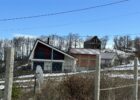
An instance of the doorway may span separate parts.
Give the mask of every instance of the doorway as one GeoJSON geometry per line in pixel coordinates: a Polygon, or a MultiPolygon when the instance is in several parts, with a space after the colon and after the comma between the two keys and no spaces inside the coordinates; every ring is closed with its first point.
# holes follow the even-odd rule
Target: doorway
{"type": "Polygon", "coordinates": [[[62,62],[53,62],[52,65],[52,72],[62,72],[62,62]]]}

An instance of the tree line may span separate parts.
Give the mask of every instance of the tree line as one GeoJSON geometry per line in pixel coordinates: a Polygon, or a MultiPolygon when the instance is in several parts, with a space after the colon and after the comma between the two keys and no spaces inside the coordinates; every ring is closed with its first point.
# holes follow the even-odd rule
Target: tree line
{"type": "MultiPolygon", "coordinates": [[[[61,36],[53,34],[48,36],[41,36],[36,38],[26,37],[20,36],[22,37],[15,37],[12,39],[0,39],[0,61],[2,61],[4,60],[6,55],[5,50],[7,47],[12,46],[15,48],[15,58],[16,60],[20,60],[27,59],[30,53],[37,38],[47,43],[49,38],[49,44],[54,46],[61,50],[68,51],[69,48],[83,48],[83,44],[86,39],[90,38],[92,37],[88,37],[84,38],[79,36],[81,35],[74,33],[70,33],[66,36],[61,36]]],[[[120,50],[126,52],[128,50],[132,50],[133,48],[137,50],[138,51],[140,51],[140,37],[135,37],[137,38],[133,39],[129,36],[115,36],[113,39],[114,44],[113,47],[115,49],[120,50]]],[[[100,38],[101,42],[101,48],[104,49],[106,48],[107,43],[109,39],[108,36],[104,36],[100,38]]]]}

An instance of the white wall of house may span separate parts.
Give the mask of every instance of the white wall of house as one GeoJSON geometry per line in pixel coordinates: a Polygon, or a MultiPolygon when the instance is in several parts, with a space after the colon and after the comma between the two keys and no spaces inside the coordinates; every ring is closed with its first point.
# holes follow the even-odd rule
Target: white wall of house
{"type": "Polygon", "coordinates": [[[63,70],[67,70],[72,71],[75,69],[72,67],[76,66],[74,64],[75,62],[73,61],[75,60],[68,57],[66,55],[64,59],[65,62],[63,64],[63,70]]]}
{"type": "Polygon", "coordinates": [[[52,69],[52,62],[44,62],[44,71],[51,71],[52,69]]]}
{"type": "MultiPolygon", "coordinates": [[[[69,71],[73,71],[76,69],[74,69],[76,64],[75,60],[70,58],[66,56],[65,57],[63,62],[61,59],[62,63],[62,72],[66,71],[65,70],[69,71]]],[[[52,70],[52,64],[53,60],[51,61],[43,61],[44,63],[44,71],[46,71],[51,72],[52,70]]],[[[33,69],[33,62],[35,61],[32,61],[31,65],[32,71],[33,69]]],[[[55,62],[57,62],[56,60],[55,62]]]]}

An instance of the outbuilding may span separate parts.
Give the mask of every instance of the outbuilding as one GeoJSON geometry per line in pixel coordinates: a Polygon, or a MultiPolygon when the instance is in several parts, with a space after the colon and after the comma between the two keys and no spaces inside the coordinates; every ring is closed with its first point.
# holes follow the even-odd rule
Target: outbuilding
{"type": "Polygon", "coordinates": [[[117,54],[112,52],[113,53],[105,52],[101,52],[101,66],[104,67],[111,67],[117,65],[119,60],[117,54]]]}
{"type": "Polygon", "coordinates": [[[73,48],[71,49],[70,50],[70,54],[76,58],[77,58],[77,64],[76,62],[77,70],[81,70],[79,71],[84,70],[91,70],[95,69],[96,66],[99,66],[97,65],[99,61],[98,62],[98,57],[100,54],[99,50],[92,49],[78,48],[73,48]]]}

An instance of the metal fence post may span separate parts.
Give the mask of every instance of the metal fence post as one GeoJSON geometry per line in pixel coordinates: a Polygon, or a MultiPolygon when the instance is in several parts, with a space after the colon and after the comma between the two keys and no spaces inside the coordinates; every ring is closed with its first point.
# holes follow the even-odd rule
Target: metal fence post
{"type": "Polygon", "coordinates": [[[96,69],[95,82],[95,100],[99,100],[100,98],[100,75],[101,61],[101,55],[99,54],[97,55],[96,56],[96,69]]]}
{"type": "Polygon", "coordinates": [[[134,85],[135,83],[134,88],[134,100],[138,100],[138,59],[139,58],[135,57],[134,62],[134,85]]]}
{"type": "Polygon", "coordinates": [[[14,48],[7,48],[6,51],[6,68],[5,83],[5,87],[4,96],[4,100],[11,100],[12,90],[13,78],[13,74],[14,60],[14,48]]]}

